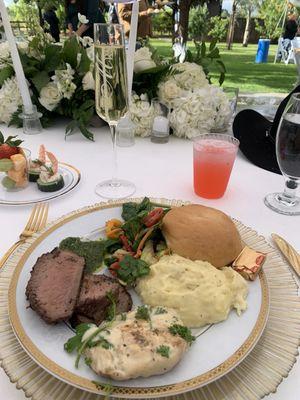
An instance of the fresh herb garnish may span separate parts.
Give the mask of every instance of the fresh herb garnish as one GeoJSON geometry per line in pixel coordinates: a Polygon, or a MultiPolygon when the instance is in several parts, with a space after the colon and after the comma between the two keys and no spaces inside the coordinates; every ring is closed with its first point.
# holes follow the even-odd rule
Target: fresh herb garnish
{"type": "Polygon", "coordinates": [[[144,261],[140,259],[137,259],[130,255],[125,255],[123,259],[120,262],[120,269],[116,270],[118,278],[125,283],[129,285],[133,285],[138,278],[148,275],[150,271],[149,265],[144,261]]]}
{"type": "Polygon", "coordinates": [[[148,307],[145,305],[138,307],[136,313],[135,312],[135,317],[136,319],[140,319],[148,321],[152,320],[151,319],[150,313],[148,307]]]}
{"type": "Polygon", "coordinates": [[[155,315],[166,314],[168,312],[165,308],[161,307],[157,307],[154,313],[155,315]]]}
{"type": "Polygon", "coordinates": [[[106,320],[111,321],[112,321],[115,319],[116,315],[116,311],[117,307],[116,304],[116,300],[112,292],[108,292],[106,295],[106,296],[110,302],[110,306],[108,307],[106,316],[106,320]]]}
{"type": "Polygon", "coordinates": [[[126,236],[131,242],[132,243],[134,242],[135,238],[139,233],[142,227],[142,223],[141,219],[137,216],[125,222],[122,226],[123,231],[124,231],[126,236]]]}
{"type": "Polygon", "coordinates": [[[121,319],[122,321],[126,321],[127,317],[126,313],[121,313],[121,319]]]}
{"type": "Polygon", "coordinates": [[[68,353],[72,353],[74,350],[78,350],[80,347],[82,342],[82,338],[85,333],[92,325],[88,323],[84,323],[77,326],[75,332],[76,330],[76,335],[71,338],[64,344],[64,348],[68,353]]]}
{"type": "Polygon", "coordinates": [[[105,349],[109,349],[114,347],[113,344],[108,341],[108,340],[101,336],[99,336],[99,339],[92,341],[88,342],[87,347],[90,348],[96,347],[99,346],[105,349]]]}
{"type": "Polygon", "coordinates": [[[165,345],[163,345],[159,346],[156,350],[156,352],[162,356],[163,357],[169,358],[170,352],[170,347],[165,345]]]}
{"type": "Polygon", "coordinates": [[[185,326],[177,324],[173,324],[173,325],[169,327],[169,330],[172,335],[177,335],[184,339],[190,346],[195,339],[196,339],[195,336],[193,336],[190,329],[185,326]]]}
{"type": "Polygon", "coordinates": [[[87,366],[91,366],[92,363],[92,359],[87,357],[85,359],[85,363],[87,366]]]}

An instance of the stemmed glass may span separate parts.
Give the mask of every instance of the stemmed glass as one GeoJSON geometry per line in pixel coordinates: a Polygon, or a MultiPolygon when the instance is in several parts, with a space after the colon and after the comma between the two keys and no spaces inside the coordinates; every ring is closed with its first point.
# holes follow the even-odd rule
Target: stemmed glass
{"type": "Polygon", "coordinates": [[[276,144],[276,153],[279,166],[285,180],[285,188],[283,193],[276,193],[267,195],[264,200],[265,204],[274,211],[287,215],[300,215],[300,198],[296,196],[296,192],[299,185],[300,177],[300,93],[294,93],[291,97],[284,111],[277,131],[276,144]]]}
{"type": "Polygon", "coordinates": [[[112,179],[102,182],[97,185],[95,190],[98,195],[102,197],[115,199],[128,197],[135,192],[135,185],[128,181],[117,179],[117,158],[116,135],[116,129],[118,122],[128,111],[128,96],[127,73],[126,63],[125,42],[123,26],[118,24],[94,24],[95,53],[95,76],[96,88],[95,93],[96,109],[97,115],[107,122],[110,127],[113,146],[113,155],[114,159],[113,168],[112,179]]]}

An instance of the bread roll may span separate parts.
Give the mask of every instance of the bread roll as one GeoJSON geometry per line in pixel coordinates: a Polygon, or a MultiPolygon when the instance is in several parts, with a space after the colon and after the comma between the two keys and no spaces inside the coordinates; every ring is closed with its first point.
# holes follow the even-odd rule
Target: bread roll
{"type": "Polygon", "coordinates": [[[192,260],[198,260],[207,261],[216,267],[221,268],[232,263],[242,250],[242,244],[240,235],[233,221],[224,213],[216,209],[199,205],[187,205],[180,207],[176,207],[170,210],[165,216],[163,220],[162,230],[168,246],[174,253],[192,260]]]}

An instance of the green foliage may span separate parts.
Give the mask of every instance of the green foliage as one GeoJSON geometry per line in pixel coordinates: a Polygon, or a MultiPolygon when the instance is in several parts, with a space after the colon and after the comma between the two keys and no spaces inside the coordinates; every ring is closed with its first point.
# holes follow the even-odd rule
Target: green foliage
{"type": "Polygon", "coordinates": [[[172,16],[172,12],[170,11],[171,12],[166,11],[158,14],[154,14],[152,18],[152,22],[153,30],[161,35],[165,34],[170,35],[172,34],[173,24],[172,16]]]}
{"type": "Polygon", "coordinates": [[[5,80],[10,78],[14,75],[14,71],[12,66],[8,65],[1,69],[0,70],[0,89],[1,87],[5,81],[5,80]]]}
{"type": "Polygon", "coordinates": [[[141,259],[137,259],[130,255],[125,255],[123,259],[120,262],[120,269],[116,270],[118,278],[125,283],[129,285],[133,285],[138,278],[148,275],[150,271],[149,265],[141,259]]]}
{"type": "Polygon", "coordinates": [[[195,40],[202,40],[204,36],[208,33],[209,29],[209,15],[207,7],[207,5],[205,4],[202,6],[195,7],[190,10],[189,19],[189,28],[188,26],[190,36],[195,40]]]}
{"type": "Polygon", "coordinates": [[[225,65],[221,59],[221,55],[217,46],[217,41],[215,38],[210,44],[208,48],[205,42],[199,43],[195,41],[194,43],[195,47],[195,53],[188,50],[187,52],[186,61],[194,62],[202,66],[205,73],[209,80],[211,79],[211,71],[216,68],[219,73],[219,84],[222,85],[225,79],[226,69],[225,65]]]}
{"type": "Polygon", "coordinates": [[[264,20],[262,26],[257,19],[256,22],[256,30],[260,35],[263,38],[275,39],[281,36],[282,30],[280,24],[280,18],[286,5],[285,1],[279,0],[262,0],[259,10],[259,17],[264,20]]]}
{"type": "Polygon", "coordinates": [[[220,42],[224,40],[226,38],[229,22],[229,18],[223,18],[219,16],[215,16],[210,19],[210,24],[211,28],[207,35],[211,36],[213,39],[217,39],[220,42]]]}
{"type": "Polygon", "coordinates": [[[67,63],[71,65],[71,67],[75,69],[77,65],[77,56],[81,49],[77,39],[76,36],[72,36],[69,40],[65,41],[63,48],[62,55],[63,60],[67,63]]]}

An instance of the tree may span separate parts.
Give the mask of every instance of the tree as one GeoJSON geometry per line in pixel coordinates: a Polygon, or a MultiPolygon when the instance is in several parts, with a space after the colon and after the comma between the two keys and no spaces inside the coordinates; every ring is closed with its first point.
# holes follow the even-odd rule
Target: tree
{"type": "Polygon", "coordinates": [[[262,0],[259,9],[259,16],[263,21],[263,25],[259,24],[259,21],[256,21],[256,30],[261,36],[266,38],[273,39],[280,37],[282,33],[282,23],[284,15],[285,8],[287,4],[285,1],[279,0],[262,0]]]}
{"type": "Polygon", "coordinates": [[[235,26],[236,22],[237,8],[238,0],[233,0],[231,16],[230,15],[229,27],[227,37],[227,49],[230,50],[232,49],[232,45],[233,41],[235,26]]]}
{"type": "Polygon", "coordinates": [[[255,10],[259,5],[259,1],[257,0],[239,0],[238,6],[239,10],[239,12],[242,16],[246,18],[246,22],[245,27],[243,38],[243,46],[246,47],[248,46],[249,37],[250,35],[251,21],[252,15],[255,10]]]}
{"type": "Polygon", "coordinates": [[[222,18],[221,16],[215,16],[210,19],[211,28],[209,32],[208,33],[213,39],[217,39],[219,42],[223,41],[226,37],[226,33],[228,29],[229,19],[229,17],[222,18]]]}
{"type": "Polygon", "coordinates": [[[189,18],[189,33],[192,39],[200,41],[202,41],[205,35],[208,33],[210,25],[209,22],[209,18],[208,9],[206,3],[202,6],[192,7],[190,11],[189,18]]]}

